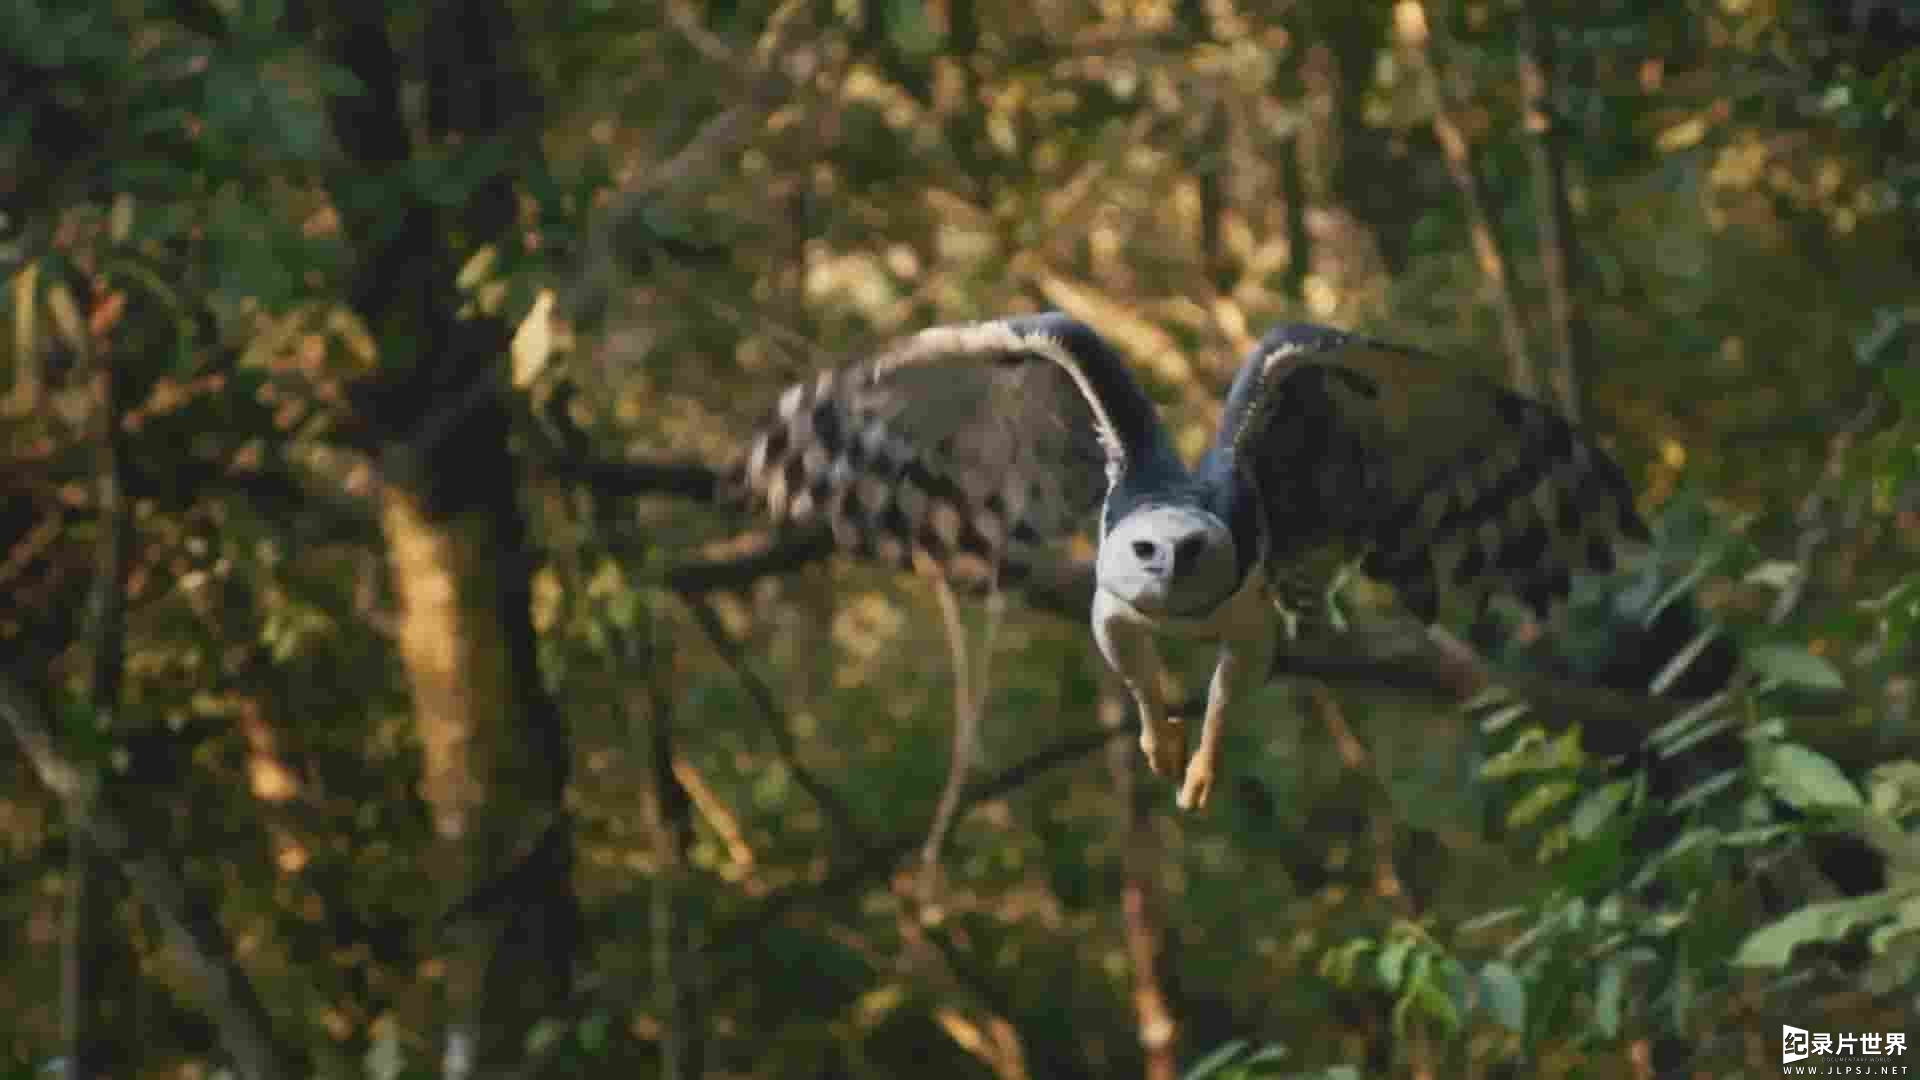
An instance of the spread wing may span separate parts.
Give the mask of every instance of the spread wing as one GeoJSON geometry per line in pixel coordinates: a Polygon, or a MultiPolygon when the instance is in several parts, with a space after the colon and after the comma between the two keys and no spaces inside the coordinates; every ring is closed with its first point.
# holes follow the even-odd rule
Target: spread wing
{"type": "Polygon", "coordinates": [[[1365,551],[1364,571],[1395,586],[1406,606],[1425,619],[1436,618],[1443,589],[1482,599],[1494,590],[1513,593],[1542,615],[1569,590],[1572,572],[1612,570],[1621,543],[1648,539],[1622,470],[1592,439],[1550,408],[1485,378],[1451,375],[1427,353],[1321,327],[1293,323],[1270,331],[1244,365],[1230,395],[1218,441],[1256,482],[1273,536],[1270,558],[1279,563],[1330,543],[1365,551]]]}
{"type": "Polygon", "coordinates": [[[866,359],[789,387],[752,437],[735,475],[750,502],[781,523],[829,525],[840,546],[904,567],[922,559],[960,578],[978,583],[1021,574],[1032,548],[1074,531],[1099,503],[1110,479],[1136,463],[1173,454],[1156,411],[1119,356],[1090,328],[1064,315],[1052,313],[926,329],[866,359]]]}

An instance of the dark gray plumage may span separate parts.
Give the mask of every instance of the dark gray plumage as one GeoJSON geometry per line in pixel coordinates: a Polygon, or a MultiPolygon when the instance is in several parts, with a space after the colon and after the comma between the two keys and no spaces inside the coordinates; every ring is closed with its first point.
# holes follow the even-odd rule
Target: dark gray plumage
{"type": "Polygon", "coordinates": [[[867,359],[789,388],[751,441],[734,477],[740,491],[779,521],[827,524],[845,547],[900,565],[918,565],[977,582],[1018,579],[1042,544],[1076,530],[1100,507],[1093,631],[1102,652],[1133,692],[1143,714],[1142,746],[1155,772],[1171,778],[1186,763],[1184,728],[1167,717],[1158,682],[1157,633],[1214,640],[1221,646],[1200,741],[1179,796],[1182,807],[1204,806],[1217,770],[1222,711],[1265,677],[1301,572],[1325,565],[1324,553],[1361,558],[1366,573],[1393,585],[1410,610],[1432,621],[1444,593],[1479,599],[1506,590],[1542,612],[1567,593],[1574,572],[1611,569],[1620,542],[1647,537],[1620,468],[1553,410],[1484,379],[1455,377],[1418,351],[1311,324],[1276,326],[1255,347],[1233,383],[1214,443],[1191,469],[1179,458],[1154,406],[1115,351],[1084,323],[1050,313],[925,330],[867,359]]]}

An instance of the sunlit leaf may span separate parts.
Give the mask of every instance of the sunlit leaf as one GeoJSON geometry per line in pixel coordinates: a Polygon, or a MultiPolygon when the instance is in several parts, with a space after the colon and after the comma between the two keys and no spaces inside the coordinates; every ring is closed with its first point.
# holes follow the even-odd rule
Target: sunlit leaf
{"type": "Polygon", "coordinates": [[[1578,786],[1571,781],[1555,780],[1537,785],[1511,807],[1507,815],[1509,826],[1522,827],[1538,822],[1547,812],[1565,801],[1578,791],[1578,786]]]}
{"type": "Polygon", "coordinates": [[[17,268],[10,283],[11,303],[14,315],[13,335],[14,361],[16,365],[23,364],[37,352],[37,316],[39,299],[38,286],[40,263],[36,260],[17,268]]]}
{"type": "Polygon", "coordinates": [[[1626,957],[1616,954],[1602,962],[1593,993],[1593,1015],[1595,1027],[1604,1038],[1618,1037],[1621,1027],[1628,970],[1626,957]]]}
{"type": "Polygon", "coordinates": [[[1503,706],[1489,714],[1481,721],[1481,730],[1488,734],[1496,734],[1529,712],[1530,706],[1526,701],[1503,706]]]}
{"type": "Polygon", "coordinates": [[[114,197],[109,218],[109,236],[115,244],[124,243],[131,232],[134,220],[135,201],[132,195],[122,191],[114,197]]]}
{"type": "Polygon", "coordinates": [[[70,286],[63,281],[55,281],[46,290],[47,307],[53,318],[55,328],[66,345],[76,351],[84,351],[88,344],[88,335],[79,305],[70,286]]]}
{"type": "Polygon", "coordinates": [[[1902,760],[1876,765],[1869,773],[1868,786],[1871,805],[1875,811],[1891,819],[1900,820],[1913,813],[1920,812],[1920,761],[1902,760]]]}
{"type": "Polygon", "coordinates": [[[581,1048],[589,1055],[600,1055],[606,1047],[612,1019],[611,1014],[605,1011],[596,1011],[582,1018],[576,1029],[576,1035],[581,1048]]]}
{"type": "Polygon", "coordinates": [[[1749,584],[1757,584],[1778,590],[1790,587],[1801,578],[1803,572],[1799,564],[1786,560],[1770,560],[1760,564],[1749,571],[1742,579],[1749,584]]]}
{"type": "Polygon", "coordinates": [[[1649,692],[1656,695],[1664,694],[1699,657],[1709,645],[1720,638],[1722,631],[1718,626],[1710,625],[1699,632],[1663,666],[1649,684],[1649,692]]]}
{"type": "Polygon", "coordinates": [[[1575,839],[1587,839],[1610,820],[1626,805],[1633,794],[1636,782],[1630,778],[1611,782],[1591,792],[1582,799],[1572,815],[1570,826],[1575,839]]]}
{"type": "Polygon", "coordinates": [[[1526,1014],[1526,987],[1519,975],[1510,965],[1500,961],[1493,961],[1483,966],[1478,974],[1481,1009],[1497,1022],[1513,1031],[1520,1032],[1525,1030],[1526,1014]]]}
{"type": "Polygon", "coordinates": [[[1745,658],[1748,665],[1760,676],[1776,683],[1816,690],[1836,691],[1845,689],[1845,681],[1839,671],[1827,660],[1798,647],[1781,645],[1766,645],[1750,649],[1745,658]]]}
{"type": "Polygon", "coordinates": [[[1247,1050],[1248,1045],[1245,1040],[1234,1039],[1214,1049],[1192,1065],[1183,1075],[1183,1080],[1211,1080],[1228,1067],[1236,1063],[1247,1050]]]}
{"type": "Polygon", "coordinates": [[[1375,972],[1382,984],[1390,990],[1399,987],[1404,977],[1406,962],[1413,947],[1413,940],[1402,937],[1390,942],[1379,951],[1375,961],[1375,972]]]}
{"type": "Polygon", "coordinates": [[[1770,748],[1765,755],[1762,777],[1764,783],[1782,799],[1798,809],[1838,808],[1858,809],[1866,804],[1857,788],[1831,759],[1805,746],[1789,743],[1770,748]]]}

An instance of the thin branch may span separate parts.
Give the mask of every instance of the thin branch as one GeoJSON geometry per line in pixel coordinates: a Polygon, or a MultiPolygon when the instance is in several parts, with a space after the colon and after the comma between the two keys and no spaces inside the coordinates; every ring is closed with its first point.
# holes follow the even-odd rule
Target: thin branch
{"type": "Polygon", "coordinates": [[[997,589],[989,597],[989,625],[982,645],[978,673],[974,671],[968,646],[966,624],[951,582],[940,576],[934,583],[951,654],[954,685],[954,726],[947,779],[922,849],[921,901],[930,903],[935,895],[942,850],[956,818],[962,793],[980,758],[980,728],[987,689],[987,670],[996,618],[1003,599],[997,589]]]}
{"type": "MultiPolygon", "coordinates": [[[[1011,996],[974,962],[958,942],[916,899],[902,892],[898,920],[903,941],[936,982],[960,991],[960,996],[971,1000],[973,1017],[951,1007],[935,1007],[935,1018],[961,1048],[975,1057],[1001,1080],[1027,1080],[1032,1074],[1027,1047],[1012,1019],[1017,1016],[1011,996]]],[[[1040,1073],[1044,1076],[1072,1075],[1057,1065],[1040,1073]]]]}
{"type": "Polygon", "coordinates": [[[665,586],[683,597],[695,597],[711,592],[745,588],[764,578],[788,573],[829,557],[837,550],[831,536],[823,531],[779,541],[751,554],[731,559],[686,564],[669,570],[665,576],[665,586]]]}
{"type": "Polygon", "coordinates": [[[1417,902],[1409,893],[1395,865],[1393,856],[1396,825],[1392,811],[1394,802],[1391,791],[1376,767],[1370,752],[1353,731],[1337,698],[1321,684],[1314,684],[1309,692],[1315,710],[1326,727],[1345,766],[1368,793],[1364,800],[1370,811],[1375,853],[1375,894],[1390,903],[1401,918],[1417,918],[1417,902]]]}
{"type": "MultiPolygon", "coordinates": [[[[752,911],[721,924],[707,935],[700,954],[707,958],[707,983],[721,985],[754,960],[750,949],[773,926],[811,896],[844,897],[864,884],[884,876],[920,847],[923,838],[917,830],[902,831],[881,842],[868,845],[855,861],[845,864],[817,881],[792,884],[768,894],[752,911]]],[[[969,785],[962,793],[959,814],[980,803],[1006,796],[1051,771],[1073,763],[1105,747],[1114,737],[1137,733],[1137,727],[1130,725],[1118,729],[1081,732],[1066,736],[969,785]]],[[[645,988],[628,979],[583,978],[557,1019],[576,1018],[597,1004],[634,1000],[645,988]]],[[[529,1055],[529,1060],[516,1075],[525,1078],[538,1076],[565,1041],[555,1040],[546,1051],[529,1055]]]]}
{"type": "Polygon", "coordinates": [[[1482,184],[1472,164],[1470,146],[1433,59],[1429,19],[1425,5],[1418,0],[1395,5],[1397,30],[1405,53],[1431,92],[1433,112],[1431,126],[1442,151],[1446,169],[1461,199],[1475,256],[1491,294],[1509,363],[1509,378],[1516,388],[1530,395],[1538,394],[1539,380],[1528,349],[1525,326],[1509,280],[1506,261],[1487,206],[1482,184]]]}
{"type": "MultiPolygon", "coordinates": [[[[1113,740],[1107,746],[1108,766],[1121,816],[1123,877],[1122,892],[1123,936],[1132,976],[1132,992],[1138,1040],[1145,1058],[1144,1080],[1174,1080],[1178,1075],[1177,1046],[1179,1026],[1161,977],[1161,963],[1166,935],[1157,876],[1161,855],[1148,793],[1140,785],[1141,759],[1131,740],[1113,740]]],[[[1099,712],[1103,727],[1116,732],[1126,728],[1129,709],[1124,698],[1110,685],[1101,693],[1099,712]]]]}
{"type": "Polygon", "coordinates": [[[1883,395],[1877,390],[1870,395],[1866,404],[1830,440],[1822,475],[1802,501],[1795,516],[1799,531],[1796,542],[1795,561],[1798,571],[1777,596],[1768,618],[1769,623],[1777,625],[1785,622],[1798,607],[1813,576],[1815,559],[1822,548],[1831,541],[1836,530],[1828,509],[1836,490],[1846,477],[1845,456],[1863,432],[1876,421],[1884,405],[1883,395]]]}
{"type": "MultiPolygon", "coordinates": [[[[132,505],[127,490],[127,445],[121,418],[125,411],[124,381],[114,367],[104,326],[90,328],[92,376],[96,393],[97,463],[96,487],[101,533],[89,603],[88,637],[92,652],[88,683],[92,725],[98,734],[116,731],[124,677],[126,649],[127,582],[133,539],[132,505]]],[[[83,802],[68,802],[67,810],[73,833],[69,906],[63,961],[63,1016],[68,1076],[79,1078],[110,1072],[124,1064],[115,1060],[115,1029],[125,1021],[114,1016],[111,999],[127,991],[107,970],[127,945],[118,938],[114,907],[119,892],[110,861],[95,847],[83,823],[89,807],[83,802]]]]}
{"type": "MultiPolygon", "coordinates": [[[[748,80],[742,100],[713,116],[675,153],[615,196],[593,227],[567,306],[572,311],[594,313],[604,305],[617,262],[613,245],[635,220],[660,201],[725,169],[720,162],[744,149],[776,108],[791,101],[795,88],[783,65],[790,58],[788,46],[795,25],[809,6],[796,0],[784,0],[769,17],[749,63],[748,80]]],[[[690,35],[691,40],[724,50],[728,46],[710,36],[690,35]]],[[[687,33],[690,21],[681,8],[671,12],[682,20],[681,31],[687,33]]]]}
{"type": "Polygon", "coordinates": [[[771,689],[752,669],[744,653],[709,602],[697,596],[682,596],[683,601],[721,658],[734,672],[753,700],[774,743],[777,755],[801,788],[827,816],[835,830],[861,852],[869,851],[873,845],[851,809],[830,786],[801,762],[786,717],[771,689]]]}
{"type": "MultiPolygon", "coordinates": [[[[744,873],[750,873],[756,861],[755,853],[737,818],[689,759],[682,755],[673,758],[672,769],[674,776],[690,797],[701,816],[720,837],[732,862],[744,873]]],[[[752,879],[745,879],[751,893],[752,879]]]]}
{"type": "Polygon", "coordinates": [[[644,667],[647,690],[645,703],[632,710],[649,767],[648,812],[657,840],[659,868],[655,875],[651,907],[656,1001],[664,1021],[661,1075],[666,1080],[689,1080],[703,1075],[704,1042],[701,1036],[701,977],[691,936],[686,901],[694,827],[691,797],[674,770],[673,699],[665,684],[667,665],[662,663],[649,637],[633,636],[634,658],[644,667]]]}
{"type": "MultiPolygon", "coordinates": [[[[727,957],[729,964],[739,962],[738,949],[755,940],[807,896],[844,896],[851,890],[892,870],[901,860],[920,848],[922,837],[917,831],[903,831],[872,847],[861,858],[814,883],[797,884],[772,893],[751,912],[719,926],[708,938],[708,952],[716,958],[727,957]]],[[[1053,770],[1076,762],[1105,746],[1112,739],[1130,732],[1137,737],[1137,728],[1130,726],[1121,729],[1085,731],[1064,737],[995,772],[970,783],[963,791],[957,813],[961,816],[980,803],[1007,796],[1053,770]]]]}
{"type": "Polygon", "coordinates": [[[57,797],[84,810],[77,820],[102,854],[113,861],[161,922],[171,943],[186,960],[204,992],[209,1012],[224,1048],[242,1075],[254,1080],[276,1080],[306,1075],[298,1057],[276,1040],[268,1012],[242,967],[207,898],[195,891],[177,869],[136,839],[129,821],[101,798],[96,778],[60,753],[48,726],[44,706],[11,679],[0,677],[0,710],[36,774],[57,797]]]}
{"type": "Polygon", "coordinates": [[[635,462],[604,460],[551,460],[540,462],[540,469],[557,479],[584,485],[603,497],[625,497],[654,495],[678,497],[701,503],[719,502],[722,486],[720,472],[702,463],[685,461],[635,462]]]}
{"type": "Polygon", "coordinates": [[[1582,409],[1582,374],[1588,369],[1591,340],[1590,329],[1578,303],[1580,260],[1569,192],[1564,147],[1552,101],[1555,57],[1550,25],[1541,13],[1541,0],[1518,0],[1519,59],[1536,213],[1539,222],[1540,258],[1555,349],[1549,380],[1553,401],[1570,419],[1579,420],[1582,409]]]}

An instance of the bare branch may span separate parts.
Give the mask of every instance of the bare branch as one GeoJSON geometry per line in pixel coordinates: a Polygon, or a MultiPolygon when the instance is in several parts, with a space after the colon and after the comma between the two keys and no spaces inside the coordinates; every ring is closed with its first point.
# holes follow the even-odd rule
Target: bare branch
{"type": "Polygon", "coordinates": [[[823,531],[774,543],[756,552],[732,559],[686,564],[669,570],[665,577],[666,587],[686,598],[711,592],[744,588],[763,578],[788,573],[831,556],[836,549],[831,536],[823,531]]]}
{"type": "MultiPolygon", "coordinates": [[[[963,789],[976,767],[980,752],[980,727],[987,688],[986,667],[991,653],[992,633],[991,621],[981,652],[978,674],[973,670],[965,622],[958,599],[950,582],[942,576],[934,582],[952,657],[955,705],[954,727],[947,780],[922,849],[921,902],[930,904],[936,891],[942,849],[955,820],[963,789]]],[[[1001,595],[997,590],[989,596],[990,620],[1001,604],[1001,595]]]]}
{"type": "MultiPolygon", "coordinates": [[[[753,962],[748,946],[810,897],[843,897],[864,884],[885,875],[921,846],[922,838],[917,830],[902,830],[880,843],[868,844],[856,860],[843,865],[820,880],[793,884],[772,892],[750,912],[723,923],[707,935],[701,952],[711,963],[705,975],[710,983],[724,983],[741,966],[753,962]]],[[[1117,729],[1086,731],[1066,736],[965,787],[957,813],[962,815],[978,803],[1006,796],[1052,770],[1074,763],[1107,745],[1112,738],[1138,731],[1131,725],[1117,729]]],[[[646,990],[628,979],[583,978],[564,1011],[566,1017],[577,1017],[597,1003],[632,1001],[646,990]]],[[[555,1051],[532,1055],[517,1076],[537,1077],[555,1051]]]]}
{"type": "Polygon", "coordinates": [[[1432,98],[1432,129],[1441,148],[1446,169],[1460,197],[1475,256],[1491,294],[1509,363],[1509,378],[1516,388],[1530,395],[1538,394],[1539,380],[1529,352],[1524,322],[1509,281],[1506,263],[1479,178],[1473,166],[1469,143],[1432,56],[1431,27],[1426,6],[1417,0],[1396,6],[1396,22],[1403,50],[1428,87],[1432,98]]]}
{"type": "Polygon", "coordinates": [[[1364,802],[1369,809],[1374,836],[1375,874],[1375,894],[1392,906],[1400,917],[1411,919],[1418,915],[1416,898],[1410,895],[1394,862],[1394,837],[1397,828],[1392,811],[1395,799],[1375,765],[1371,754],[1347,722],[1339,700],[1322,685],[1314,685],[1310,696],[1315,711],[1326,727],[1345,766],[1367,792],[1364,802]]]}
{"type": "MultiPolygon", "coordinates": [[[[707,949],[716,959],[727,957],[730,965],[742,945],[753,940],[809,896],[839,896],[892,870],[898,863],[920,847],[922,838],[917,831],[903,831],[870,848],[859,860],[846,865],[817,882],[797,884],[772,893],[752,912],[720,926],[708,938],[707,949]]],[[[1130,732],[1137,736],[1137,729],[1130,725],[1122,729],[1085,731],[1061,738],[1011,764],[968,785],[962,793],[957,814],[961,817],[975,805],[1011,794],[1049,772],[1078,761],[1105,746],[1112,739],[1130,732]]]]}
{"type": "Polygon", "coordinates": [[[552,460],[539,463],[542,470],[557,479],[585,485],[604,497],[627,497],[653,495],[672,496],[704,503],[719,502],[722,487],[719,471],[701,463],[685,461],[632,462],[605,460],[552,460]]]}
{"type": "MultiPolygon", "coordinates": [[[[114,978],[111,967],[133,968],[116,925],[114,906],[120,893],[111,863],[96,848],[82,822],[88,809],[84,801],[69,801],[67,809],[74,836],[70,858],[69,905],[62,973],[67,1075],[77,1078],[109,1073],[130,1063],[117,1061],[117,1030],[125,1020],[115,1016],[114,998],[126,996],[125,978],[114,978]]],[[[126,655],[126,588],[133,538],[131,502],[127,488],[127,447],[121,419],[125,411],[124,381],[114,367],[106,327],[95,326],[92,345],[96,438],[96,484],[101,533],[89,603],[88,637],[91,650],[88,699],[95,731],[111,733],[117,726],[126,655]]]]}
{"type": "MultiPolygon", "coordinates": [[[[742,100],[709,119],[677,152],[618,193],[593,227],[569,303],[571,310],[593,312],[603,306],[615,263],[614,242],[634,220],[661,199],[699,182],[723,166],[720,161],[741,151],[762,128],[767,116],[792,98],[793,84],[781,62],[790,59],[787,46],[793,26],[809,6],[796,0],[784,0],[769,17],[751,58],[747,58],[748,80],[742,100]]],[[[731,51],[727,45],[703,30],[683,6],[673,6],[669,14],[697,47],[723,53],[731,51]]]]}
{"type": "Polygon", "coordinates": [[[836,831],[850,842],[857,851],[869,851],[872,845],[851,809],[830,786],[800,761],[790,728],[773,692],[751,667],[746,657],[709,602],[697,596],[686,596],[683,600],[722,660],[732,669],[753,700],[775,744],[776,753],[799,785],[827,816],[836,831]]]}
{"type": "MultiPolygon", "coordinates": [[[[1145,1059],[1145,1080],[1171,1080],[1178,1076],[1177,1043],[1179,1027],[1160,973],[1166,933],[1157,875],[1161,854],[1150,808],[1150,797],[1140,783],[1142,761],[1131,740],[1115,739],[1107,745],[1108,766],[1122,820],[1123,852],[1122,910],[1124,942],[1131,969],[1137,1037],[1145,1059]]],[[[1125,730],[1130,711],[1125,700],[1110,684],[1101,694],[1099,712],[1103,726],[1115,732],[1125,730]]]]}
{"type": "Polygon", "coordinates": [[[1548,378],[1554,403],[1571,419],[1579,420],[1582,410],[1581,374],[1587,370],[1591,339],[1589,327],[1578,303],[1579,254],[1568,187],[1564,149],[1553,106],[1554,53],[1550,25],[1540,12],[1541,0],[1518,0],[1520,74],[1525,102],[1525,119],[1540,236],[1540,257],[1556,354],[1548,378]]]}
{"type": "Polygon", "coordinates": [[[1835,489],[1845,478],[1845,456],[1861,434],[1875,422],[1885,404],[1882,395],[1876,390],[1857,414],[1831,437],[1823,474],[1802,501],[1796,515],[1799,534],[1796,543],[1795,562],[1799,570],[1777,597],[1768,617],[1770,623],[1777,625],[1786,621],[1798,607],[1813,575],[1815,557],[1832,538],[1836,530],[1830,514],[1835,489]]]}
{"type": "Polygon", "coordinates": [[[667,1080],[688,1080],[703,1075],[704,1042],[701,1036],[701,980],[689,929],[686,898],[694,831],[692,799],[674,771],[673,698],[666,685],[666,671],[649,638],[632,635],[634,658],[644,666],[647,690],[645,703],[634,702],[629,707],[649,769],[648,812],[657,840],[658,868],[651,897],[655,994],[665,1025],[661,1046],[661,1076],[667,1080]]]}

